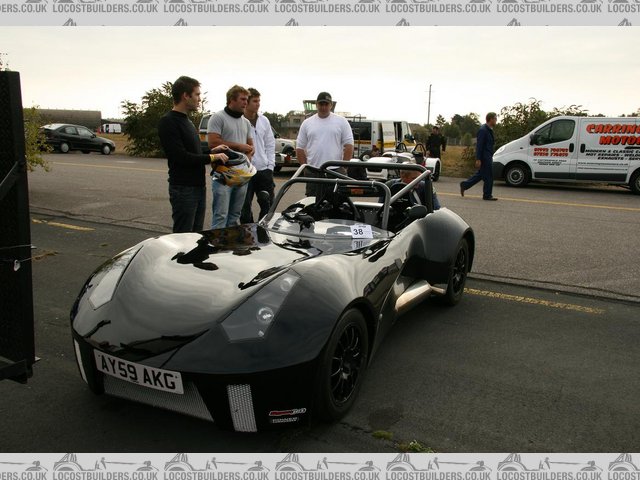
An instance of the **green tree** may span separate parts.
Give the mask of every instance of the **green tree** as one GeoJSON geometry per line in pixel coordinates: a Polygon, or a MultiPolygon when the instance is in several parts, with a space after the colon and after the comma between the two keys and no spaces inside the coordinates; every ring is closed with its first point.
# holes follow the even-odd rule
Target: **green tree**
{"type": "Polygon", "coordinates": [[[46,143],[46,139],[44,134],[41,130],[42,120],[37,106],[33,106],[23,110],[25,138],[25,154],[28,170],[32,171],[39,167],[43,168],[46,172],[50,170],[50,166],[46,159],[45,160],[42,153],[49,153],[53,150],[51,146],[46,143]]]}
{"type": "Polygon", "coordinates": [[[438,115],[436,121],[435,125],[439,127],[441,129],[447,124],[446,120],[442,115],[438,115]]]}
{"type": "Polygon", "coordinates": [[[495,145],[496,149],[505,144],[513,140],[524,136],[551,116],[541,108],[541,101],[531,98],[528,103],[523,103],[519,102],[511,106],[502,107],[498,118],[499,122],[494,129],[495,137],[495,145]]]}
{"type": "Polygon", "coordinates": [[[588,110],[584,109],[581,105],[571,105],[567,107],[562,107],[560,108],[556,107],[551,111],[550,117],[558,116],[562,115],[563,116],[589,116],[588,110]]]}
{"type": "MultiPolygon", "coordinates": [[[[43,157],[43,153],[47,153],[52,151],[51,146],[46,143],[46,139],[44,134],[40,129],[43,122],[36,105],[23,110],[23,119],[25,139],[25,156],[28,171],[32,171],[39,167],[43,168],[46,172],[50,170],[50,165],[43,157]]],[[[10,71],[8,61],[3,59],[8,54],[0,52],[0,71],[10,71]]]]}
{"type": "Polygon", "coordinates": [[[446,123],[442,128],[443,134],[448,138],[455,139],[459,139],[461,136],[460,128],[456,125],[454,124],[446,123]]]}
{"type": "Polygon", "coordinates": [[[463,116],[458,114],[454,115],[451,120],[451,124],[455,125],[459,128],[461,137],[466,133],[469,133],[470,135],[475,136],[480,126],[480,123],[478,114],[472,112],[463,116]]]}
{"type": "MultiPolygon", "coordinates": [[[[125,130],[129,138],[129,142],[126,148],[127,154],[135,156],[159,157],[163,155],[157,128],[158,122],[163,115],[173,108],[173,102],[171,94],[172,82],[165,82],[161,87],[152,89],[145,93],[140,104],[125,100],[121,104],[125,125],[125,130]]],[[[189,113],[189,119],[198,127],[204,112],[204,106],[207,99],[203,99],[200,111],[189,113]]]]}
{"type": "Polygon", "coordinates": [[[418,124],[410,124],[411,131],[417,143],[425,143],[429,135],[429,131],[426,126],[422,126],[418,124]]]}
{"type": "Polygon", "coordinates": [[[281,128],[285,120],[285,116],[277,113],[267,112],[266,111],[263,115],[268,119],[272,127],[277,131],[281,128]]]}

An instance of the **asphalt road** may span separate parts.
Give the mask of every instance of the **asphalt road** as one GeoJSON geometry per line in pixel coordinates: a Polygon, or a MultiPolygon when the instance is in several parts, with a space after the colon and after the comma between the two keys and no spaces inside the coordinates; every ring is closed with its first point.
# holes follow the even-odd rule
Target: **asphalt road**
{"type": "MultiPolygon", "coordinates": [[[[474,270],[479,277],[529,285],[547,286],[567,291],[640,300],[640,234],[640,197],[622,188],[601,186],[580,187],[540,184],[524,189],[514,189],[497,182],[494,194],[501,199],[497,202],[480,201],[481,184],[466,193],[465,198],[459,196],[459,179],[442,178],[436,185],[442,203],[462,216],[476,231],[479,252],[474,270]]],[[[106,157],[96,154],[71,153],[47,155],[53,167],[50,172],[36,171],[30,175],[31,204],[34,212],[64,214],[71,218],[144,228],[156,231],[170,231],[171,217],[168,199],[166,161],[161,159],[140,159],[119,155],[106,157]]],[[[285,181],[293,170],[288,169],[278,176],[278,185],[285,181]]],[[[294,201],[302,195],[302,187],[297,187],[289,198],[294,201]]],[[[210,224],[211,212],[208,208],[205,225],[210,224]]]]}
{"type": "MultiPolygon", "coordinates": [[[[33,206],[34,286],[37,355],[41,358],[28,385],[0,382],[1,451],[147,451],[323,451],[394,451],[397,443],[415,440],[437,451],[627,451],[640,442],[640,382],[635,381],[640,363],[639,339],[640,304],[600,299],[477,279],[469,281],[466,298],[452,310],[427,301],[400,319],[372,363],[355,406],[341,423],[248,435],[223,432],[208,423],[153,408],[90,393],[78,374],[69,333],[69,309],[86,278],[103,260],[158,231],[167,231],[169,214],[164,170],[161,161],[132,159],[81,155],[56,156],[52,172],[31,174],[31,197],[33,206]],[[371,434],[379,429],[393,434],[393,440],[378,440],[371,434]]],[[[539,228],[526,230],[542,239],[551,230],[547,223],[577,225],[581,219],[600,229],[591,233],[600,245],[632,229],[634,212],[640,200],[618,190],[539,187],[528,190],[496,189],[502,200],[488,205],[475,197],[455,197],[456,181],[445,179],[438,185],[443,202],[466,217],[479,234],[478,269],[489,267],[485,255],[507,263],[512,254],[491,252],[492,245],[506,245],[494,228],[499,224],[514,235],[517,218],[528,218],[539,228]],[[583,205],[609,204],[609,211],[587,206],[563,206],[567,203],[583,205]],[[541,197],[553,204],[538,204],[541,197]],[[560,212],[573,220],[558,218],[560,212]]],[[[638,282],[636,259],[629,253],[624,268],[630,282],[638,282]]],[[[561,249],[568,255],[583,239],[558,236],[561,249]]],[[[586,282],[586,271],[607,279],[606,271],[593,267],[575,272],[576,278],[586,282]]],[[[541,255],[547,273],[561,274],[561,264],[552,265],[541,255]]],[[[637,252],[637,230],[626,238],[630,252],[637,252]]],[[[536,243],[521,232],[518,237],[533,249],[536,243]]],[[[536,263],[526,255],[526,277],[528,265],[536,263]]]]}

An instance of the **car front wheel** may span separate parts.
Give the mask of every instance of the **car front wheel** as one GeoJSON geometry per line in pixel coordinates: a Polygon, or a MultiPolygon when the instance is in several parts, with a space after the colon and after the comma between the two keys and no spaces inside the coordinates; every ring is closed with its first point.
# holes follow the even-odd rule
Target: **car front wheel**
{"type": "Polygon", "coordinates": [[[467,240],[463,238],[458,245],[454,258],[454,260],[448,282],[446,293],[442,300],[446,305],[453,306],[459,303],[463,295],[469,269],[469,248],[467,240]]]}
{"type": "Polygon", "coordinates": [[[59,148],[62,153],[67,153],[70,151],[70,147],[68,143],[64,142],[62,142],[61,144],[60,142],[59,148]]]}
{"type": "Polygon", "coordinates": [[[504,174],[505,181],[509,186],[516,187],[524,187],[530,182],[531,178],[531,173],[528,167],[521,163],[516,163],[516,164],[508,166],[504,174]]]}
{"type": "Polygon", "coordinates": [[[326,421],[336,421],[345,415],[353,404],[361,385],[363,376],[368,362],[369,347],[366,323],[363,315],[358,309],[349,309],[342,315],[321,357],[319,376],[316,399],[319,418],[326,421]]]}
{"type": "Polygon", "coordinates": [[[104,155],[109,155],[111,152],[111,148],[110,146],[105,144],[106,145],[103,145],[101,149],[101,153],[104,155]]]}
{"type": "Polygon", "coordinates": [[[630,187],[633,193],[640,195],[640,170],[635,172],[631,178],[630,183],[630,187]]]}

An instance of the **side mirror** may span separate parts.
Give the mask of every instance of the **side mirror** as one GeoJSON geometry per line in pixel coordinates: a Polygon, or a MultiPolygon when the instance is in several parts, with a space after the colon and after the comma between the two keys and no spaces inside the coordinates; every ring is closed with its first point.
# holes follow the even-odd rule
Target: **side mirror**
{"type": "Polygon", "coordinates": [[[96,138],[96,134],[94,133],[92,133],[92,137],[90,138],[96,138]]]}
{"type": "Polygon", "coordinates": [[[277,132],[274,133],[274,138],[281,138],[281,135],[277,132]]]}
{"type": "Polygon", "coordinates": [[[407,134],[404,137],[404,139],[412,143],[415,141],[415,137],[413,135],[407,134]]]}
{"type": "Polygon", "coordinates": [[[423,205],[414,205],[408,209],[407,218],[411,221],[423,218],[427,216],[428,212],[427,207],[423,205]]]}
{"type": "Polygon", "coordinates": [[[536,144],[537,140],[538,140],[538,136],[535,134],[531,134],[530,137],[530,145],[532,145],[536,144]]]}

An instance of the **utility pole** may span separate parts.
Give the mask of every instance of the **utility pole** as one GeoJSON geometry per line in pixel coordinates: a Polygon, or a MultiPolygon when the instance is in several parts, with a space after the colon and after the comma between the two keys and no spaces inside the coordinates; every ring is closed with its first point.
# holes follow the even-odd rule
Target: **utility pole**
{"type": "Polygon", "coordinates": [[[427,125],[431,124],[430,123],[430,114],[431,96],[432,84],[429,85],[428,104],[428,114],[427,125]]]}

